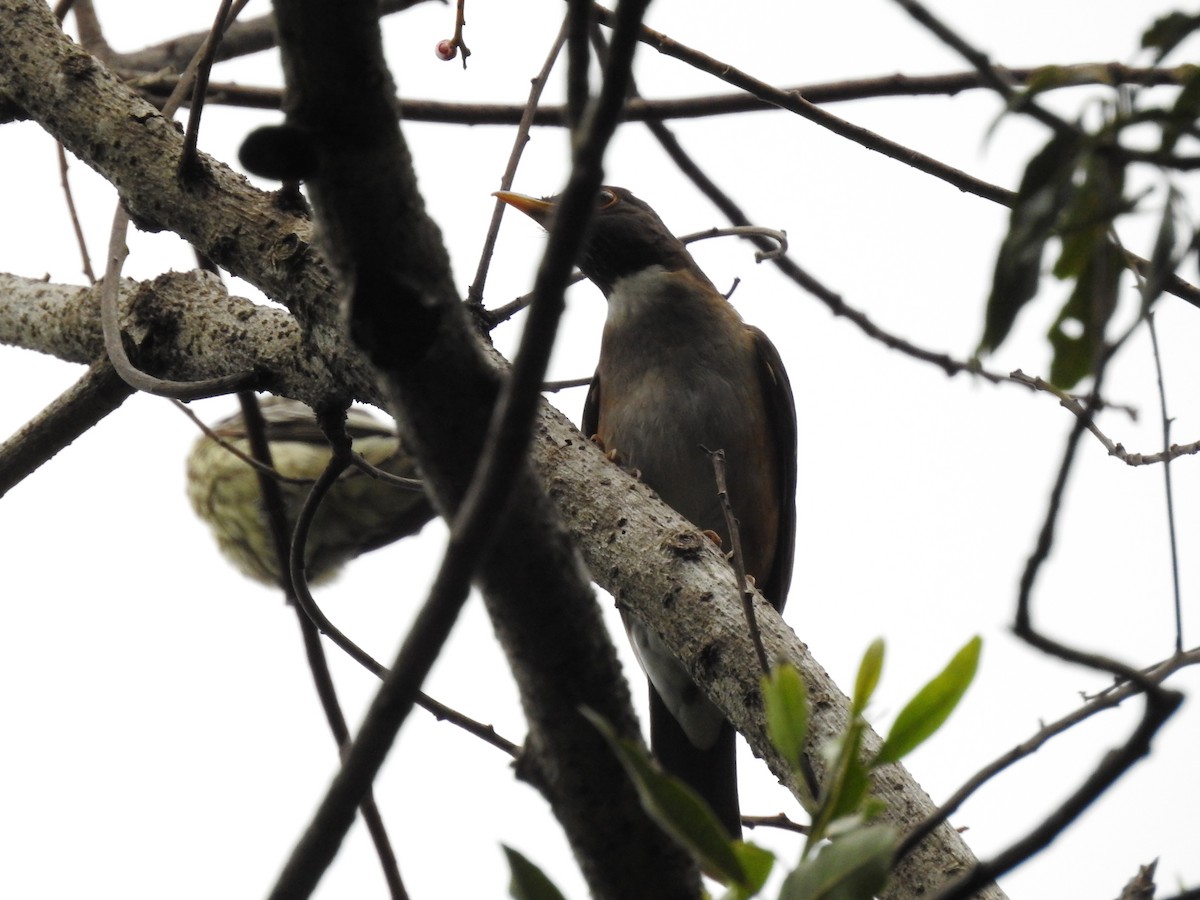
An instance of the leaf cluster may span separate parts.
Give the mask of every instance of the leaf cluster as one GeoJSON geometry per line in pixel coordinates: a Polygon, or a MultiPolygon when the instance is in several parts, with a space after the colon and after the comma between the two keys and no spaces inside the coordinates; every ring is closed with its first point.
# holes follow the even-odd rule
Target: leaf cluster
{"type": "MultiPolygon", "coordinates": [[[[875,822],[884,805],[871,791],[873,772],[900,760],[938,731],[961,699],[977,671],[982,639],[975,636],[904,706],[877,752],[865,752],[862,741],[867,727],[863,714],[881,678],[884,656],[884,641],[876,640],[867,649],[860,664],[851,703],[851,718],[844,732],[820,749],[825,759],[825,778],[812,794],[802,798],[812,817],[798,865],[784,878],[778,900],[869,900],[884,888],[901,837],[893,826],[875,822]]],[[[680,780],[663,772],[641,744],[619,736],[604,719],[585,709],[585,715],[600,730],[634,782],[644,808],[661,827],[692,854],[703,872],[726,887],[723,900],[747,900],[761,891],[775,863],[774,854],[749,842],[733,839],[699,796],[680,780]]],[[[797,781],[805,792],[810,778],[807,754],[809,703],[803,679],[796,668],[782,663],[761,680],[769,734],[775,747],[798,775],[797,781]]],[[[562,900],[563,896],[534,863],[507,847],[510,863],[512,896],[520,900],[562,900]]]]}
{"type": "MultiPolygon", "coordinates": [[[[1117,225],[1123,217],[1142,213],[1147,205],[1160,206],[1161,220],[1150,265],[1138,273],[1142,310],[1146,311],[1163,290],[1184,255],[1179,251],[1175,223],[1184,217],[1181,196],[1172,183],[1173,173],[1194,169],[1199,160],[1178,155],[1182,139],[1200,137],[1200,67],[1184,66],[1179,69],[1181,87],[1168,102],[1148,102],[1162,94],[1122,90],[1099,106],[1099,121],[1089,129],[1082,120],[1062,124],[1026,166],[1011,212],[1008,229],[998,252],[978,353],[996,351],[1008,336],[1021,310],[1039,293],[1047,250],[1056,254],[1049,272],[1072,287],[1047,331],[1052,353],[1050,382],[1068,390],[1093,373],[1106,349],[1106,330],[1117,307],[1122,273],[1132,266],[1118,236],[1117,225]],[[1126,189],[1134,166],[1148,167],[1162,186],[1130,197],[1126,189]]],[[[1200,27],[1200,16],[1175,13],[1158,19],[1142,36],[1142,47],[1153,51],[1157,65],[1200,27]]],[[[1069,84],[1068,70],[1047,66],[1010,105],[1016,111],[1043,92],[1069,84]]],[[[1200,246],[1200,232],[1190,236],[1189,246],[1200,246]]]]}

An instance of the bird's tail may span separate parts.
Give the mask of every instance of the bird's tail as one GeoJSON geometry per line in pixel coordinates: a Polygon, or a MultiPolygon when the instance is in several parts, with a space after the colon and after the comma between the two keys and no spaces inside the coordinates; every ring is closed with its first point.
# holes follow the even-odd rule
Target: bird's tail
{"type": "Polygon", "coordinates": [[[650,726],[652,751],[665,770],[684,781],[708,803],[732,837],[740,839],[742,833],[737,785],[735,731],[728,722],[723,722],[716,740],[711,747],[704,749],[694,746],[655,690],[650,686],[650,726]]]}

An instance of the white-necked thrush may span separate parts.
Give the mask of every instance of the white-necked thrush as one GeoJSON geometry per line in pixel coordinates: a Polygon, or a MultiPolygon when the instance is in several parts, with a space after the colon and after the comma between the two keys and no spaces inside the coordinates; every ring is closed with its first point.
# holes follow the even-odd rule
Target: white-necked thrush
{"type": "MultiPolygon", "coordinates": [[[[710,451],[725,450],[728,494],[738,524],[746,571],[769,601],[781,610],[789,587],[794,554],[797,434],[793,396],[780,356],[763,332],[747,324],[700,269],[687,250],[648,205],[620,187],[600,189],[593,218],[578,260],[579,269],[607,296],[608,310],[598,365],[585,405],[582,429],[641,477],[663,500],[701,529],[716,532],[728,549],[729,536],[717,491],[710,451]]],[[[694,683],[656,634],[632,617],[622,615],[636,654],[650,681],[651,748],[662,766],[697,789],[734,836],[740,836],[733,728],[694,683]]],[[[558,198],[539,199],[500,191],[495,195],[548,228],[558,198]]]]}

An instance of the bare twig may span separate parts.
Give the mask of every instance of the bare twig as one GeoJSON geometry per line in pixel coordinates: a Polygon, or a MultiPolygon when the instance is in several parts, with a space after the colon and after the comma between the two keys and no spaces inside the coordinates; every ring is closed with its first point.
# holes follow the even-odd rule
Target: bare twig
{"type": "Polygon", "coordinates": [[[495,531],[495,523],[518,479],[512,477],[524,460],[555,329],[564,305],[563,292],[600,183],[602,153],[615,129],[646,0],[626,0],[620,5],[614,43],[614,65],[607,68],[600,96],[579,141],[570,180],[565,189],[536,282],[536,297],[511,374],[495,407],[488,440],[469,487],[456,514],[449,547],[432,588],[362,726],[357,740],[304,837],[296,846],[273,891],[274,898],[306,896],[329,863],[349,823],[347,813],[378,770],[422,682],[447,637],[466,598],[471,577],[495,531]]]}
{"type": "MultiPolygon", "coordinates": [[[[287,563],[289,554],[287,519],[283,497],[277,482],[266,474],[274,470],[270,446],[266,436],[266,426],[256,395],[249,390],[238,393],[247,440],[258,467],[259,488],[262,499],[284,592],[291,602],[296,598],[291,572],[287,563]]],[[[340,756],[350,744],[350,733],[338,699],[326,658],[315,626],[300,606],[292,602],[305,645],[307,658],[317,693],[340,756]]],[[[401,878],[396,858],[372,792],[368,791],[361,800],[360,809],[375,847],[392,900],[407,900],[408,895],[401,878]]]]}
{"type": "Polygon", "coordinates": [[[1132,453],[1125,449],[1123,445],[1112,440],[1095,424],[1094,417],[1088,416],[1084,403],[1077,397],[1056,387],[1038,376],[1030,376],[1018,369],[1013,371],[1008,378],[1014,382],[1025,385],[1034,390],[1050,393],[1058,398],[1061,406],[1085,422],[1085,427],[1105,448],[1109,454],[1130,466],[1140,466],[1167,462],[1175,458],[1200,453],[1200,441],[1184,445],[1171,445],[1161,452],[1152,454],[1132,453]]]}
{"type": "MultiPolygon", "coordinates": [[[[1172,576],[1175,625],[1175,652],[1180,653],[1183,648],[1183,632],[1179,561],[1170,463],[1171,459],[1168,455],[1164,460],[1163,471],[1172,576]]],[[[1171,449],[1170,432],[1172,420],[1168,413],[1160,348],[1153,310],[1146,310],[1145,314],[1152,345],[1160,407],[1164,453],[1169,453],[1171,449]]]]}
{"type": "Polygon", "coordinates": [[[586,386],[591,385],[592,377],[587,377],[557,381],[545,382],[542,387],[543,391],[553,393],[561,390],[586,386]]]}
{"type": "Polygon", "coordinates": [[[79,380],[0,446],[0,497],[118,407],[132,394],[132,390],[117,374],[106,358],[91,365],[79,380]]]}
{"type": "MultiPolygon", "coordinates": [[[[195,399],[222,394],[251,387],[257,378],[254,371],[194,382],[182,382],[156,378],[143,372],[134,365],[126,352],[120,326],[119,303],[121,269],[128,254],[125,238],[129,223],[129,215],[123,202],[119,203],[113,218],[104,283],[101,296],[101,317],[106,352],[115,369],[128,384],[135,389],[162,396],[169,396],[178,399],[195,399]]],[[[207,42],[196,55],[163,108],[164,116],[172,116],[187,93],[207,42]]]]}
{"type": "Polygon", "coordinates": [[[404,490],[420,492],[424,490],[424,482],[420,479],[409,478],[388,472],[371,463],[360,454],[352,451],[350,455],[350,462],[352,466],[373,479],[387,483],[404,490]]]}
{"type": "Polygon", "coordinates": [[[786,814],[780,813],[773,816],[741,816],[742,825],[748,828],[767,827],[788,831],[799,834],[808,834],[810,830],[808,825],[792,821],[786,814]]]}
{"type": "Polygon", "coordinates": [[[232,0],[221,0],[215,19],[208,36],[203,43],[195,61],[191,103],[179,167],[180,173],[190,173],[195,163],[196,146],[211,68],[224,33],[245,7],[250,0],[238,0],[235,7],[232,0]]]}
{"type": "MultiPolygon", "coordinates": [[[[1109,688],[1091,699],[1082,706],[1056,721],[1042,727],[1032,736],[987,765],[973,776],[942,804],[934,815],[928,817],[908,833],[897,850],[896,859],[902,858],[944,821],[956,812],[966,800],[990,780],[1016,763],[1037,751],[1050,740],[1100,712],[1117,707],[1126,700],[1144,692],[1140,685],[1127,681],[1109,688]]],[[[1145,678],[1159,685],[1177,671],[1188,666],[1200,664],[1200,648],[1195,648],[1185,654],[1178,654],[1146,670],[1145,678]]]]}
{"type": "MultiPolygon", "coordinates": [[[[96,57],[108,63],[114,58],[115,53],[105,38],[92,0],[78,0],[72,7],[79,36],[80,44],[96,57]]],[[[60,23],[64,16],[58,16],[60,23]]]]}
{"type": "MultiPolygon", "coordinates": [[[[529,131],[540,97],[566,38],[568,20],[564,19],[562,26],[539,72],[531,82],[530,94],[523,110],[506,167],[501,179],[500,190],[510,190],[521,157],[529,139],[529,131]]],[[[468,291],[468,301],[484,315],[491,328],[500,320],[493,319],[494,314],[482,312],[482,298],[495,243],[506,204],[497,199],[485,238],[475,276],[468,291]]]]}
{"type": "Polygon", "coordinates": [[[471,51],[465,43],[463,36],[463,30],[465,26],[465,0],[457,0],[456,7],[455,27],[453,36],[451,40],[451,46],[457,50],[461,50],[461,61],[463,69],[467,69],[467,58],[471,55],[471,51]]]}
{"type": "Polygon", "coordinates": [[[1031,97],[1018,94],[1007,71],[994,66],[986,54],[974,47],[926,9],[918,0],[894,0],[911,16],[940,40],[960,55],[979,72],[985,83],[998,93],[1012,107],[1031,116],[1057,133],[1077,133],[1077,128],[1035,103],[1031,97]]]}
{"type": "MultiPolygon", "coordinates": [[[[956,95],[989,87],[976,71],[921,75],[894,74],[782,87],[783,92],[799,94],[813,103],[824,104],[879,98],[956,95]]],[[[1003,70],[1016,85],[1024,85],[1052,69],[1055,89],[1089,85],[1116,86],[1130,84],[1142,86],[1180,85],[1186,76],[1186,67],[1162,68],[1131,67],[1118,62],[1096,62],[1003,70]]],[[[741,91],[679,98],[628,98],[622,114],[622,121],[659,121],[776,111],[779,107],[741,91]]],[[[405,97],[397,107],[401,120],[464,125],[517,125],[525,114],[526,104],[466,103],[405,97]]],[[[209,102],[256,109],[281,109],[283,93],[279,88],[247,85],[234,82],[214,82],[209,85],[209,102]]],[[[149,98],[166,97],[178,77],[159,66],[131,67],[118,58],[113,67],[149,98]]],[[[568,127],[567,106],[560,104],[541,104],[532,120],[533,127],[568,127]]],[[[218,56],[225,53],[242,23],[235,23],[221,46],[218,56]]]]}
{"type": "Polygon", "coordinates": [[[60,181],[76,239],[81,255],[82,267],[89,284],[96,284],[96,279],[91,264],[90,257],[76,207],[68,176],[68,164],[64,147],[60,142],[56,142],[56,146],[60,173],[60,181]]]}
{"type": "MultiPolygon", "coordinates": [[[[178,71],[184,70],[210,33],[206,30],[178,36],[130,53],[113,53],[108,61],[112,66],[145,72],[178,71]]],[[[224,61],[271,49],[278,45],[274,14],[268,14],[243,21],[236,22],[228,29],[216,55],[216,61],[224,61]]],[[[424,0],[379,0],[379,16],[411,8],[424,0]]]]}
{"type": "MultiPolygon", "coordinates": [[[[329,465],[314,484],[298,516],[294,530],[286,544],[287,564],[280,570],[289,572],[290,586],[298,606],[314,626],[363,667],[380,679],[386,678],[389,670],[338,629],[319,607],[308,586],[304,571],[304,553],[308,534],[323,497],[351,463],[348,456],[349,436],[342,439],[334,427],[331,438],[332,456],[329,465]]],[[[422,693],[417,693],[416,702],[440,720],[448,721],[512,756],[519,752],[518,745],[496,733],[493,726],[481,723],[422,693]]],[[[330,425],[328,417],[323,417],[323,424],[330,425]]]]}
{"type": "Polygon", "coordinates": [[[755,251],[755,261],[760,263],[766,260],[775,260],[786,254],[788,247],[787,235],[785,231],[758,226],[741,226],[717,227],[680,236],[679,239],[682,243],[687,244],[718,237],[733,236],[748,238],[754,236],[764,237],[773,241],[778,245],[773,249],[755,251]]]}
{"type": "MultiPolygon", "coordinates": [[[[662,53],[752,94],[765,102],[794,113],[846,139],[940,179],[961,190],[1009,207],[1015,203],[1016,193],[987,182],[838,117],[819,107],[798,93],[784,90],[754,78],[736,67],[675,41],[666,35],[644,26],[641,39],[662,53]]],[[[1200,307],[1200,290],[1173,275],[1168,281],[1167,291],[1200,307]]],[[[777,261],[782,270],[808,290],[816,292],[817,282],[784,257],[777,261]]],[[[610,22],[612,13],[597,5],[597,14],[601,22],[610,22]]],[[[1150,267],[1147,260],[1135,256],[1135,265],[1140,272],[1150,267]]],[[[836,295],[826,292],[830,296],[817,296],[833,308],[836,295]]],[[[836,298],[836,306],[842,306],[841,298],[836,298]]],[[[751,224],[748,220],[735,224],[751,224]]]]}
{"type": "Polygon", "coordinates": [[[176,381],[154,377],[140,370],[130,359],[125,348],[121,329],[119,305],[121,268],[128,253],[125,238],[129,223],[129,217],[124,205],[118,204],[110,234],[108,262],[101,291],[101,319],[104,335],[105,350],[114,368],[124,381],[134,389],[157,395],[189,400],[224,394],[253,386],[257,376],[253,371],[198,381],[176,381]]]}
{"type": "Polygon", "coordinates": [[[725,453],[723,449],[707,450],[712,462],[718,497],[720,502],[731,544],[731,560],[739,587],[742,606],[748,630],[762,673],[766,676],[770,671],[770,662],[763,646],[761,633],[754,610],[754,591],[750,589],[746,573],[738,523],[734,515],[729,497],[725,468],[725,453]]]}
{"type": "MultiPolygon", "coordinates": [[[[172,399],[172,405],[190,419],[205,436],[260,474],[265,475],[280,483],[302,485],[311,485],[315,479],[286,476],[274,468],[265,464],[242,450],[220,435],[204,422],[186,404],[172,399]]],[[[284,564],[279,571],[287,569],[284,564]]]]}
{"type": "MultiPolygon", "coordinates": [[[[1152,739],[1180,706],[1184,697],[1179,692],[1163,688],[1132,666],[1111,658],[1072,647],[1039,632],[1033,624],[1032,609],[1033,589],[1038,575],[1051,550],[1068,479],[1083,434],[1095,410],[1095,402],[1089,401],[1069,434],[1038,537],[1020,579],[1014,630],[1017,635],[1036,649],[1063,660],[1107,672],[1130,682],[1145,694],[1143,716],[1123,744],[1109,751],[1079,785],[1053,812],[1024,835],[990,860],[978,862],[937,897],[941,900],[955,900],[969,897],[977,890],[1043,849],[1138,761],[1150,752],[1152,739]]],[[[1135,322],[1118,341],[1106,347],[1097,361],[1093,381],[1092,397],[1099,397],[1108,363],[1139,323],[1135,322]]]]}

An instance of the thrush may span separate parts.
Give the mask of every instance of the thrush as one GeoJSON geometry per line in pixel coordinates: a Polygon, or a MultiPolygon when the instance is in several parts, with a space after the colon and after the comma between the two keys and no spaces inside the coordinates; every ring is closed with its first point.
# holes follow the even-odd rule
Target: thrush
{"type": "MultiPolygon", "coordinates": [[[[701,529],[717,533],[726,548],[731,542],[716,485],[710,451],[725,450],[728,495],[738,526],[746,571],[776,609],[782,610],[790,583],[794,556],[797,429],[792,390],[777,350],[762,331],[747,324],[652,209],[626,189],[601,187],[577,265],[607,298],[608,308],[598,364],[585,404],[581,429],[642,478],[665,502],[701,529]]],[[[665,769],[684,780],[704,798],[734,837],[741,834],[733,729],[719,709],[706,698],[655,632],[625,612],[621,613],[636,655],[649,680],[651,749],[665,769]]],[[[499,191],[495,196],[549,228],[558,197],[540,199],[499,191]]]]}
{"type": "MultiPolygon", "coordinates": [[[[434,514],[427,497],[419,490],[404,489],[375,479],[352,467],[343,474],[324,497],[310,529],[306,549],[306,569],[310,583],[328,580],[350,559],[419,531],[434,514]]],[[[188,495],[194,510],[208,523],[223,554],[248,577],[271,585],[280,585],[279,563],[267,522],[257,471],[227,447],[206,435],[197,439],[187,463],[188,495]]],[[[312,484],[328,464],[332,453],[327,439],[317,424],[313,410],[297,401],[271,396],[260,401],[274,468],[284,477],[301,481],[279,481],[289,535],[312,484]]],[[[415,461],[402,448],[395,429],[359,406],[347,411],[347,429],[355,450],[371,463],[393,475],[416,477],[415,461]]],[[[245,423],[240,412],[214,425],[213,434],[247,456],[250,452],[245,423]]]]}

